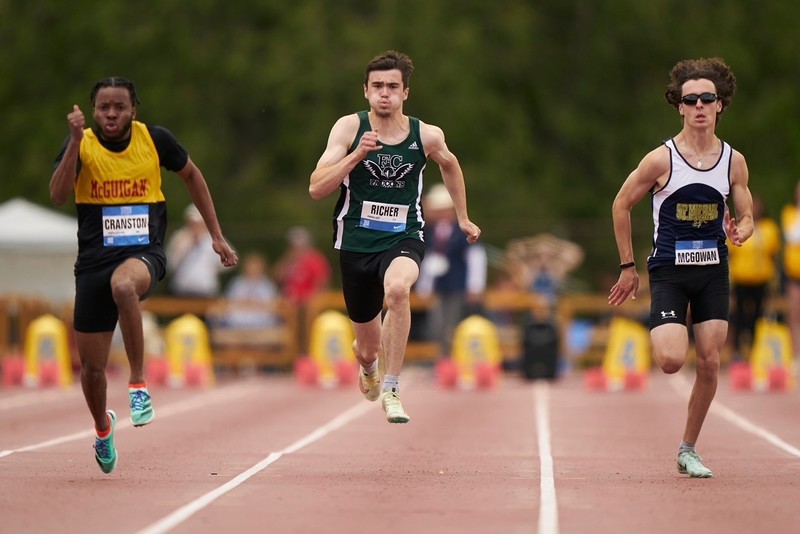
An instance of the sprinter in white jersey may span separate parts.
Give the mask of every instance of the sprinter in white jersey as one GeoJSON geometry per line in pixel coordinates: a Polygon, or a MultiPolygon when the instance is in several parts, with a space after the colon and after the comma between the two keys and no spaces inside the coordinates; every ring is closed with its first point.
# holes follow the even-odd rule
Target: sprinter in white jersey
{"type": "Polygon", "coordinates": [[[695,450],[695,444],[716,391],[721,351],[725,343],[728,326],[729,286],[726,234],[735,246],[740,245],[753,234],[752,199],[748,186],[748,170],[743,156],[717,137],[715,131],[721,114],[731,103],[736,87],[735,76],[720,58],[683,60],[673,67],[665,95],[669,104],[676,108],[682,118],[683,127],[679,133],[645,156],[623,184],[613,203],[612,214],[621,272],[618,282],[611,289],[609,303],[618,307],[630,296],[635,299],[639,285],[632,244],[631,210],[647,193],[651,193],[654,226],[653,249],[647,260],[651,291],[650,331],[654,358],[665,373],[676,373],[686,362],[689,344],[687,321],[690,312],[696,350],[696,376],[688,407],[688,416],[677,460],[678,471],[694,478],[709,478],[712,474],[695,450]],[[730,214],[727,204],[730,195],[736,216],[730,214]]]}

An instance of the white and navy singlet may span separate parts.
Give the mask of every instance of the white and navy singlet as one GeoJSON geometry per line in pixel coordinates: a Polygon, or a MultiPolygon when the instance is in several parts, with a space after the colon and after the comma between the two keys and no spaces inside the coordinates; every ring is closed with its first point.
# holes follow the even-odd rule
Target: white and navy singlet
{"type": "Polygon", "coordinates": [[[706,169],[695,168],[680,154],[672,138],[663,142],[670,152],[670,175],[664,187],[652,193],[651,203],[654,226],[653,249],[648,259],[648,269],[666,265],[714,265],[727,260],[726,236],[723,221],[727,198],[730,192],[730,176],[732,161],[732,148],[726,143],[721,141],[722,150],[719,158],[714,165],[706,169]]]}

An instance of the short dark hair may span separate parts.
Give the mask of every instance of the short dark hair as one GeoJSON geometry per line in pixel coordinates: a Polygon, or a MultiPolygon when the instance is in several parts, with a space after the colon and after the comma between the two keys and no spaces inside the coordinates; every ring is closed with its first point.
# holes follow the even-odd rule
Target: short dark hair
{"type": "Polygon", "coordinates": [[[90,101],[93,107],[94,106],[97,94],[101,88],[110,87],[122,87],[127,89],[131,98],[131,102],[134,107],[141,103],[140,102],[133,81],[130,80],[124,77],[116,76],[107,77],[97,81],[92,88],[90,92],[90,101]]]}
{"type": "Polygon", "coordinates": [[[388,50],[376,56],[370,61],[365,70],[364,84],[367,85],[370,73],[374,71],[385,71],[398,69],[401,73],[404,88],[409,87],[409,83],[410,77],[414,70],[411,58],[405,54],[392,50],[388,50]]]}
{"type": "Polygon", "coordinates": [[[677,109],[681,101],[683,85],[686,81],[700,79],[707,79],[713,82],[718,96],[723,104],[720,114],[731,104],[736,88],[736,78],[728,65],[720,57],[709,58],[689,59],[678,62],[672,69],[670,75],[670,81],[665,92],[665,97],[668,103],[677,109]]]}

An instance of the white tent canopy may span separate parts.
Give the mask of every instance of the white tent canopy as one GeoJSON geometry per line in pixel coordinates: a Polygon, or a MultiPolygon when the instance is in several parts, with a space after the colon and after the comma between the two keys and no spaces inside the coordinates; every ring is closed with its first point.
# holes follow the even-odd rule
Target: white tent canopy
{"type": "Polygon", "coordinates": [[[74,296],[74,280],[73,269],[77,254],[77,219],[38,205],[21,198],[14,198],[0,205],[0,294],[10,294],[33,295],[54,301],[71,300],[74,296]]]}
{"type": "Polygon", "coordinates": [[[14,198],[0,205],[0,250],[30,250],[36,252],[51,252],[55,251],[77,253],[77,219],[49,209],[45,208],[21,198],[14,198]]]}

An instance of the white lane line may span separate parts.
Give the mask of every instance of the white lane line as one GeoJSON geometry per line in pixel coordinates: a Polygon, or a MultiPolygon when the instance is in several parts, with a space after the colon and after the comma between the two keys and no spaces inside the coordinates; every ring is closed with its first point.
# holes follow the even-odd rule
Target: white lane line
{"type": "Polygon", "coordinates": [[[250,468],[235,477],[226,483],[179,508],[163,518],[139,531],[139,534],[158,534],[166,532],[182,523],[217,499],[236,488],[284,456],[293,453],[321,439],[366,413],[370,408],[374,408],[374,404],[362,401],[304,437],[281,450],[277,452],[273,452],[250,468]]]}
{"type": "MultiPolygon", "coordinates": [[[[712,402],[710,411],[721,417],[743,430],[765,440],[780,449],[796,457],[800,457],[800,449],[790,444],[771,432],[753,423],[752,422],[716,400],[712,402]]],[[[674,375],[670,381],[670,385],[677,391],[684,393],[691,391],[692,385],[685,376],[679,375],[674,375]]]]}
{"type": "Polygon", "coordinates": [[[534,385],[539,455],[540,459],[540,500],[538,534],[558,534],[559,530],[557,501],[555,489],[555,483],[551,445],[551,436],[549,412],[549,391],[547,382],[539,380],[534,385]]]}
{"type": "MultiPolygon", "coordinates": [[[[240,383],[235,386],[230,386],[224,389],[205,391],[189,398],[162,407],[156,406],[156,415],[158,419],[177,415],[202,408],[213,404],[226,402],[240,398],[256,390],[263,389],[263,386],[254,385],[247,388],[240,383]]],[[[28,452],[96,436],[93,428],[84,431],[62,436],[34,444],[12,449],[0,451],[0,459],[15,453],[28,452]]],[[[116,430],[117,431],[133,426],[128,418],[123,418],[119,412],[116,430]]]]}

